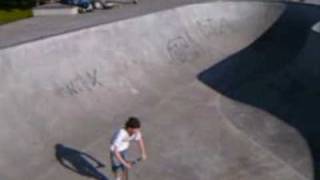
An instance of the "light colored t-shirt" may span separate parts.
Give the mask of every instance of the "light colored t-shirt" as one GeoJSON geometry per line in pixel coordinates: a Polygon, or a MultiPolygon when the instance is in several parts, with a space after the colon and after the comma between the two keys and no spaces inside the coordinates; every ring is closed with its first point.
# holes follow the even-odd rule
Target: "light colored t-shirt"
{"type": "Polygon", "coordinates": [[[118,151],[123,151],[128,149],[130,144],[130,141],[138,141],[140,140],[142,136],[140,131],[136,133],[131,136],[129,136],[128,132],[123,128],[114,133],[112,137],[110,149],[113,153],[116,147],[118,151]]]}

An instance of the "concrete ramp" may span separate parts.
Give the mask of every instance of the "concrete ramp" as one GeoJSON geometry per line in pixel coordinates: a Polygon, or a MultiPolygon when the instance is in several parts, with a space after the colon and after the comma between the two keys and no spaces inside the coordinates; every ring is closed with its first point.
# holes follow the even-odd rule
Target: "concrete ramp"
{"type": "MultiPolygon", "coordinates": [[[[248,46],[272,26],[287,8],[284,3],[242,2],[216,2],[190,5],[85,29],[0,50],[0,102],[0,177],[4,180],[13,180],[24,179],[45,180],[62,179],[69,180],[89,179],[86,176],[70,171],[57,162],[55,155],[55,145],[59,143],[87,153],[106,163],[106,168],[99,171],[111,179],[108,155],[109,140],[113,131],[122,126],[128,116],[136,116],[142,119],[149,159],[133,169],[130,180],[169,180],[174,179],[197,180],[246,180],[250,179],[269,180],[298,180],[311,179],[312,175],[311,159],[306,143],[296,130],[269,113],[257,108],[235,102],[208,87],[197,79],[197,74],[248,46]],[[241,128],[235,125],[226,111],[234,113],[230,116],[236,118],[248,117],[253,120],[267,120],[259,140],[253,137],[241,128]],[[280,136],[285,137],[291,141],[272,141],[280,136]],[[231,105],[226,106],[225,101],[229,101],[231,105]],[[275,149],[279,151],[284,153],[275,153],[275,149]]],[[[248,128],[257,128],[253,125],[246,124],[248,128]]]]}
{"type": "Polygon", "coordinates": [[[240,102],[253,106],[266,111],[275,116],[281,121],[297,129],[307,142],[308,146],[312,153],[313,167],[315,174],[315,179],[320,179],[319,166],[320,158],[319,154],[320,150],[319,131],[320,125],[318,120],[319,116],[319,98],[320,86],[319,86],[320,74],[319,55],[320,35],[317,29],[320,13],[320,7],[307,5],[292,4],[288,4],[286,10],[272,27],[252,44],[250,46],[214,65],[199,74],[199,79],[210,87],[233,100],[224,99],[222,103],[225,108],[223,111],[236,126],[252,136],[252,138],[261,143],[280,157],[285,157],[285,161],[292,165],[300,172],[305,171],[299,163],[290,162],[292,157],[300,154],[301,149],[297,148],[285,149],[272,146],[276,142],[287,144],[295,143],[292,136],[286,135],[285,131],[278,129],[278,131],[271,126],[268,118],[258,118],[261,120],[252,119],[255,113],[241,117],[234,115],[245,112],[235,105],[234,100],[240,102]],[[270,126],[273,131],[270,131],[270,126]]]}

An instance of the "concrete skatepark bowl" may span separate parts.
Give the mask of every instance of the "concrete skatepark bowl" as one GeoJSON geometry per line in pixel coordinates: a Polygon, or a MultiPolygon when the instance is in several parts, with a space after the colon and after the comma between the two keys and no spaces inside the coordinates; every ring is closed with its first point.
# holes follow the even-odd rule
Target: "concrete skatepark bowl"
{"type": "MultiPolygon", "coordinates": [[[[59,143],[69,146],[65,151],[90,154],[101,161],[108,162],[108,143],[114,129],[120,128],[128,116],[136,115],[142,119],[149,159],[133,169],[130,179],[169,180],[173,179],[198,180],[299,180],[314,179],[314,171],[317,164],[318,124],[316,123],[319,94],[317,83],[319,69],[317,44],[319,40],[319,26],[320,8],[310,5],[270,2],[240,1],[220,1],[184,5],[144,15],[89,27],[70,32],[4,47],[0,51],[0,118],[0,180],[17,180],[25,179],[44,180],[63,179],[72,180],[89,178],[66,170],[56,159],[55,145],[59,143]]],[[[106,162],[106,168],[98,172],[111,178],[110,166],[106,162]]]]}

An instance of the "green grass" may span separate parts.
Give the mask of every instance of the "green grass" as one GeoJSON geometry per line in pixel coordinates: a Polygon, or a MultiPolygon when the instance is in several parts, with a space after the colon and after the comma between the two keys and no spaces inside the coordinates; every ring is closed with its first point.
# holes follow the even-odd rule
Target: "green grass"
{"type": "Polygon", "coordinates": [[[23,19],[27,18],[32,17],[32,13],[31,9],[20,9],[14,8],[16,9],[0,9],[0,25],[3,24],[9,23],[15,21],[22,19],[23,19]]]}

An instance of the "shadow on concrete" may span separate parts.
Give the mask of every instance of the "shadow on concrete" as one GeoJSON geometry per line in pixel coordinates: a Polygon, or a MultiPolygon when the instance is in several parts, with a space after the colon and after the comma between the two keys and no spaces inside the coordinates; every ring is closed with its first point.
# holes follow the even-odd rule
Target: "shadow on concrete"
{"type": "Polygon", "coordinates": [[[230,98],[262,109],[270,113],[294,127],[302,134],[307,141],[312,152],[314,163],[316,180],[320,180],[320,113],[319,109],[320,105],[320,37],[319,33],[314,32],[310,29],[320,18],[320,8],[315,6],[308,5],[288,4],[287,9],[277,22],[261,37],[249,47],[211,67],[198,75],[198,79],[213,89],[230,98]]]}
{"type": "Polygon", "coordinates": [[[65,146],[61,144],[56,144],[58,145],[55,145],[56,158],[62,166],[63,166],[69,170],[76,173],[80,175],[99,180],[108,180],[108,178],[100,172],[99,172],[98,168],[103,167],[104,167],[103,163],[102,163],[90,155],[86,153],[82,152],[79,151],[70,147],[65,146]]]}

